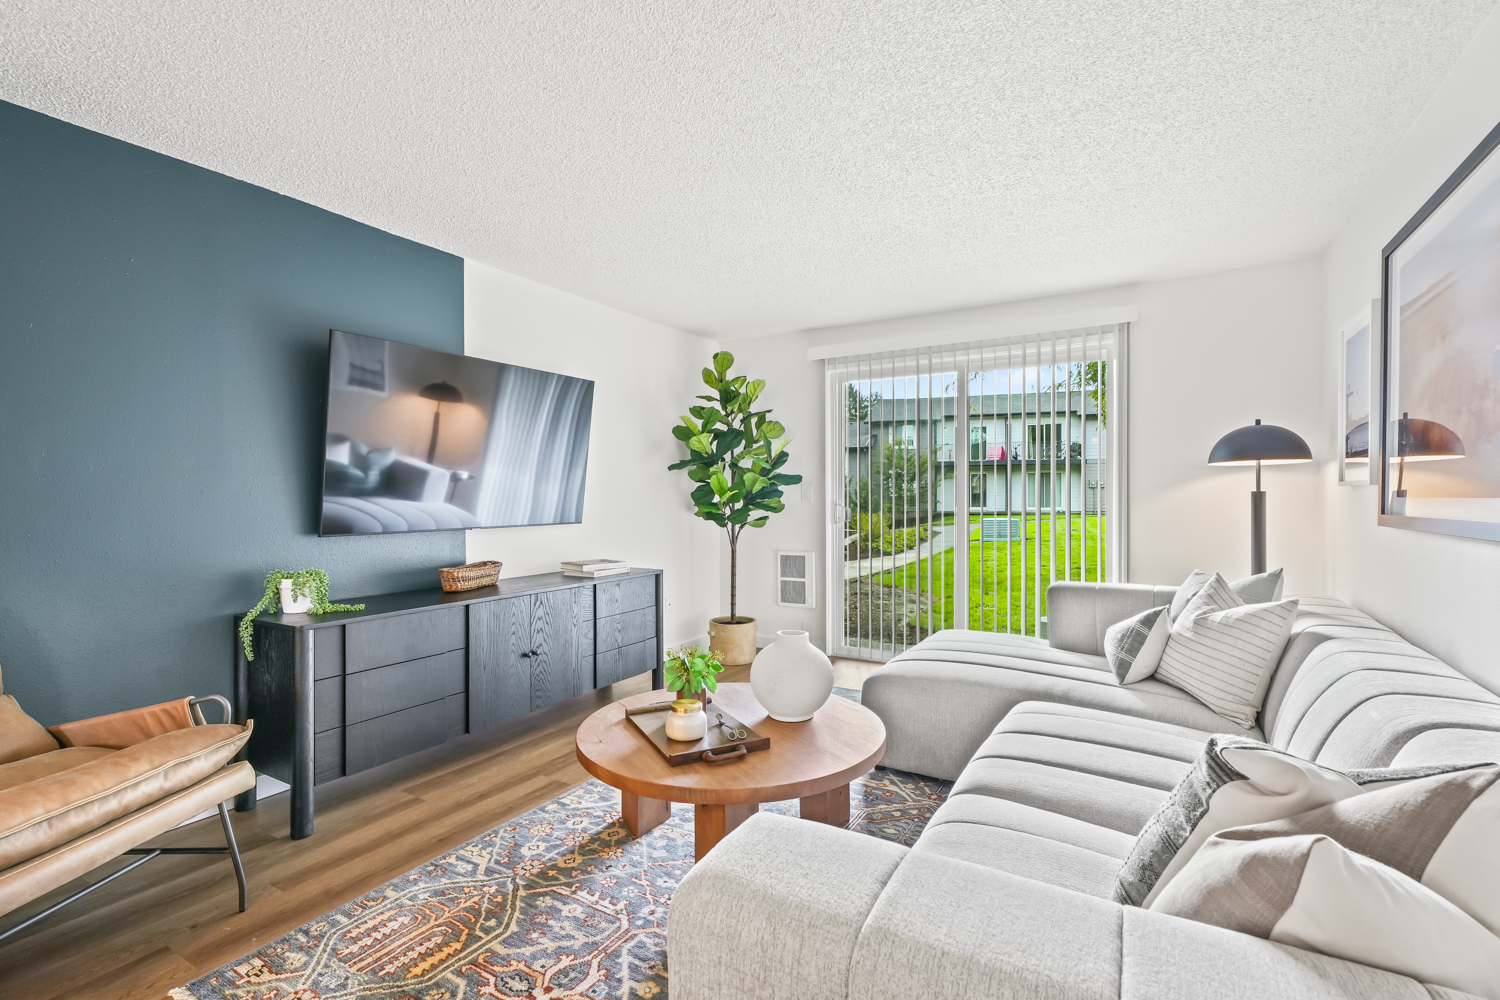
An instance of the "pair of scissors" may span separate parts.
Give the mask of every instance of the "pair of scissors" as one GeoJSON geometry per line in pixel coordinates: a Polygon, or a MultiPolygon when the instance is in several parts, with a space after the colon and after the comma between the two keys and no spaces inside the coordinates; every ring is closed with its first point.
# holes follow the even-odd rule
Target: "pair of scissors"
{"type": "Polygon", "coordinates": [[[734,728],[724,722],[722,713],[715,713],[717,721],[716,725],[724,730],[730,740],[742,740],[748,738],[748,732],[742,728],[734,728]]]}

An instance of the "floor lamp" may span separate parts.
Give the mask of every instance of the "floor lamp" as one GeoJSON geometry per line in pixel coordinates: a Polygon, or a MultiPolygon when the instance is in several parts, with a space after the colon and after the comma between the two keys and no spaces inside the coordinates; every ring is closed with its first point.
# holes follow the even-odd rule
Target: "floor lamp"
{"type": "Polygon", "coordinates": [[[1309,446],[1298,434],[1284,427],[1262,424],[1258,418],[1254,424],[1236,429],[1223,436],[1214,446],[1208,459],[1209,465],[1228,466],[1256,466],[1255,490],[1251,494],[1251,575],[1266,573],[1266,495],[1261,488],[1261,466],[1310,462],[1312,458],[1309,446]]]}

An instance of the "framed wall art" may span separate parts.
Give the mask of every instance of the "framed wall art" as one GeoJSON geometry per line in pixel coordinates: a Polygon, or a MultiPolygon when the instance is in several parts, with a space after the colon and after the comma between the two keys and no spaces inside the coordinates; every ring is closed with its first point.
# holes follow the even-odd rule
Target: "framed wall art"
{"type": "Polygon", "coordinates": [[[1338,482],[1343,485],[1371,485],[1379,480],[1370,457],[1374,389],[1378,384],[1380,302],[1375,299],[1363,307],[1340,327],[1340,431],[1343,443],[1338,467],[1338,482]]]}
{"type": "Polygon", "coordinates": [[[1381,404],[1379,524],[1386,526],[1500,540],[1500,152],[1500,128],[1496,127],[1383,250],[1383,386],[1381,404]]]}

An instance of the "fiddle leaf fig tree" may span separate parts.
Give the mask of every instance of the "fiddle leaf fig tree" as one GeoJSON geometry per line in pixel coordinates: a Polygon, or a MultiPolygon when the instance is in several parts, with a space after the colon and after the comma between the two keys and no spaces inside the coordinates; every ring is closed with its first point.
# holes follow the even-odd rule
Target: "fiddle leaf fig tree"
{"type": "Polygon", "coordinates": [[[789,457],[786,448],[790,441],[782,424],[770,418],[771,410],[753,408],[765,387],[765,380],[729,375],[734,359],[729,352],[714,353],[711,368],[703,368],[702,379],[711,392],[695,397],[705,404],[691,407],[671,433],[688,448],[688,457],[667,467],[671,470],[684,469],[695,485],[691,494],[697,516],[726,530],[730,547],[730,623],[737,623],[737,544],[744,527],[763,528],[771,514],[784,510],[781,487],[800,483],[802,476],[781,472],[789,457]]]}

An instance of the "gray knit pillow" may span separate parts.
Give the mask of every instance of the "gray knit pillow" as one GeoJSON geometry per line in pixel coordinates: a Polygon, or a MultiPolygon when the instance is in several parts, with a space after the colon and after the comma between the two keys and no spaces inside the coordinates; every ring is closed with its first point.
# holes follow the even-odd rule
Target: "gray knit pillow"
{"type": "Polygon", "coordinates": [[[1146,678],[1156,671],[1171,632],[1171,620],[1166,606],[1157,606],[1110,626],[1106,631],[1103,644],[1105,657],[1120,684],[1131,684],[1146,678]]]}

